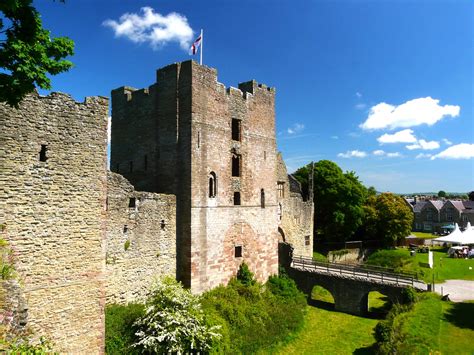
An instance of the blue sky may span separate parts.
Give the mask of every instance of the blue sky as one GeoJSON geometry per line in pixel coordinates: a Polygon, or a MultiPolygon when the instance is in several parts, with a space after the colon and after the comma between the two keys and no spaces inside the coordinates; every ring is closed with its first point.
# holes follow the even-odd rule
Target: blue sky
{"type": "Polygon", "coordinates": [[[54,91],[67,92],[81,102],[85,96],[100,95],[109,96],[111,89],[124,85],[146,87],[154,82],[156,69],[173,62],[191,59],[186,50],[200,30],[204,28],[204,64],[218,69],[219,81],[229,86],[252,79],[276,88],[276,118],[278,147],[291,171],[313,160],[329,159],[336,162],[342,169],[355,171],[364,184],[374,186],[377,190],[394,192],[435,191],[467,192],[474,189],[473,50],[473,4],[470,0],[382,1],[345,0],[323,1],[264,1],[252,0],[180,1],[142,1],[138,0],[108,1],[81,0],[61,2],[36,0],[35,5],[42,15],[44,25],[56,36],[67,35],[76,42],[75,67],[69,72],[52,78],[54,91]],[[148,20],[144,20],[144,7],[150,7],[148,20]],[[159,27],[159,31],[151,35],[150,30],[159,27]]]}

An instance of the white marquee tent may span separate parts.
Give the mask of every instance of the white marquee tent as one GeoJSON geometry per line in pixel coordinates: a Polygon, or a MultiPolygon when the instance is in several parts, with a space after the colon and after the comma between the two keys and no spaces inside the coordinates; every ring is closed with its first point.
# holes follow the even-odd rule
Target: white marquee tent
{"type": "Polygon", "coordinates": [[[468,223],[465,232],[461,232],[457,223],[455,224],[455,228],[449,235],[441,237],[434,239],[434,241],[439,242],[456,244],[465,245],[474,244],[474,228],[468,223]]]}

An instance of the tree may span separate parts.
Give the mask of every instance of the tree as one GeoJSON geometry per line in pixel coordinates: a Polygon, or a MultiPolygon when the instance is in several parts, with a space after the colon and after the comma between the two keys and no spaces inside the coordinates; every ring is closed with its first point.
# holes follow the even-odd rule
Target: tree
{"type": "Polygon", "coordinates": [[[474,201],[474,191],[471,191],[468,195],[470,201],[474,201]]]}
{"type": "Polygon", "coordinates": [[[206,353],[211,349],[213,341],[221,336],[217,331],[219,327],[207,325],[205,316],[202,310],[199,297],[184,289],[180,283],[169,276],[155,283],[145,307],[145,315],[137,320],[136,325],[140,328],[136,334],[139,340],[134,346],[144,348],[146,353],[186,353],[199,352],[206,353]]]}
{"type": "MultiPolygon", "coordinates": [[[[314,188],[315,210],[315,226],[316,230],[322,233],[326,239],[341,240],[346,240],[350,238],[361,225],[363,220],[363,205],[365,201],[367,193],[366,188],[362,185],[354,172],[349,172],[343,173],[339,166],[333,162],[326,160],[318,161],[314,166],[314,188]]],[[[311,164],[298,170],[294,175],[302,184],[304,192],[307,190],[308,176],[311,170],[311,164]]]]}
{"type": "Polygon", "coordinates": [[[368,237],[382,240],[384,244],[392,246],[410,234],[413,221],[413,213],[411,209],[405,202],[402,197],[389,193],[383,193],[377,196],[369,196],[364,207],[365,216],[364,221],[365,232],[368,237]]]}
{"type": "Polygon", "coordinates": [[[438,192],[438,197],[442,198],[446,198],[447,194],[445,191],[441,190],[438,192]]]}
{"type": "Polygon", "coordinates": [[[20,101],[37,86],[43,89],[51,89],[51,82],[47,75],[55,75],[68,70],[72,67],[72,62],[63,59],[74,53],[74,42],[70,39],[65,37],[51,38],[49,31],[43,28],[40,16],[36,9],[31,4],[33,0],[1,0],[0,5],[0,28],[0,68],[5,69],[0,74],[0,102],[5,102],[11,106],[17,107],[20,101]]]}

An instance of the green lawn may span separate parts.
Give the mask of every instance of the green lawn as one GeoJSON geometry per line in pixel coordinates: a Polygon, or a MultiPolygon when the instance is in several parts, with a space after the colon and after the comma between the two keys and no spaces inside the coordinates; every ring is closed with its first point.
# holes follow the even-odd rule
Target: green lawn
{"type": "Polygon", "coordinates": [[[419,238],[428,239],[436,238],[439,237],[432,234],[433,233],[419,232],[411,232],[412,235],[414,235],[419,238]]]}
{"type": "Polygon", "coordinates": [[[453,303],[449,302],[443,302],[442,307],[443,311],[443,315],[440,328],[439,341],[440,350],[442,354],[450,354],[454,353],[459,354],[474,354],[474,302],[453,303]]]}
{"type": "Polygon", "coordinates": [[[304,327],[301,331],[294,339],[274,353],[283,355],[290,354],[353,354],[356,350],[358,354],[371,353],[369,348],[374,344],[375,340],[372,334],[377,321],[376,319],[365,318],[315,307],[307,307],[309,308],[305,318],[305,323],[304,327]]]}
{"type": "Polygon", "coordinates": [[[418,272],[419,278],[428,283],[433,282],[433,275],[435,283],[441,283],[449,279],[474,280],[474,259],[459,259],[449,258],[446,253],[448,249],[442,248],[432,249],[433,253],[433,270],[428,267],[428,253],[422,253],[418,252],[411,258],[409,249],[405,248],[400,248],[395,250],[380,250],[370,256],[367,261],[368,264],[394,268],[399,271],[408,272],[418,272]]]}
{"type": "Polygon", "coordinates": [[[313,259],[317,261],[321,261],[326,262],[328,261],[327,256],[324,255],[318,252],[313,252],[313,259]]]}
{"type": "MultiPolygon", "coordinates": [[[[433,270],[428,267],[428,253],[416,253],[416,259],[424,272],[423,279],[426,282],[432,282],[434,274],[434,283],[441,283],[449,279],[474,280],[474,259],[459,259],[449,258],[446,253],[446,249],[433,249],[433,270]]],[[[405,253],[409,254],[408,249],[405,253]]]]}

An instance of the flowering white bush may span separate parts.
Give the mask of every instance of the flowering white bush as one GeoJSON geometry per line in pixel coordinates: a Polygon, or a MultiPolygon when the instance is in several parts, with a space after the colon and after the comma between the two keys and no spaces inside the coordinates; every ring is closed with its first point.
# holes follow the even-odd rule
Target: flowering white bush
{"type": "Polygon", "coordinates": [[[133,345],[155,353],[186,353],[192,350],[206,352],[210,350],[213,342],[222,336],[217,331],[220,327],[216,326],[212,327],[206,324],[204,314],[201,308],[199,297],[194,295],[171,277],[167,277],[155,282],[145,308],[145,315],[137,320],[135,324],[140,328],[136,334],[139,341],[133,345]]]}

